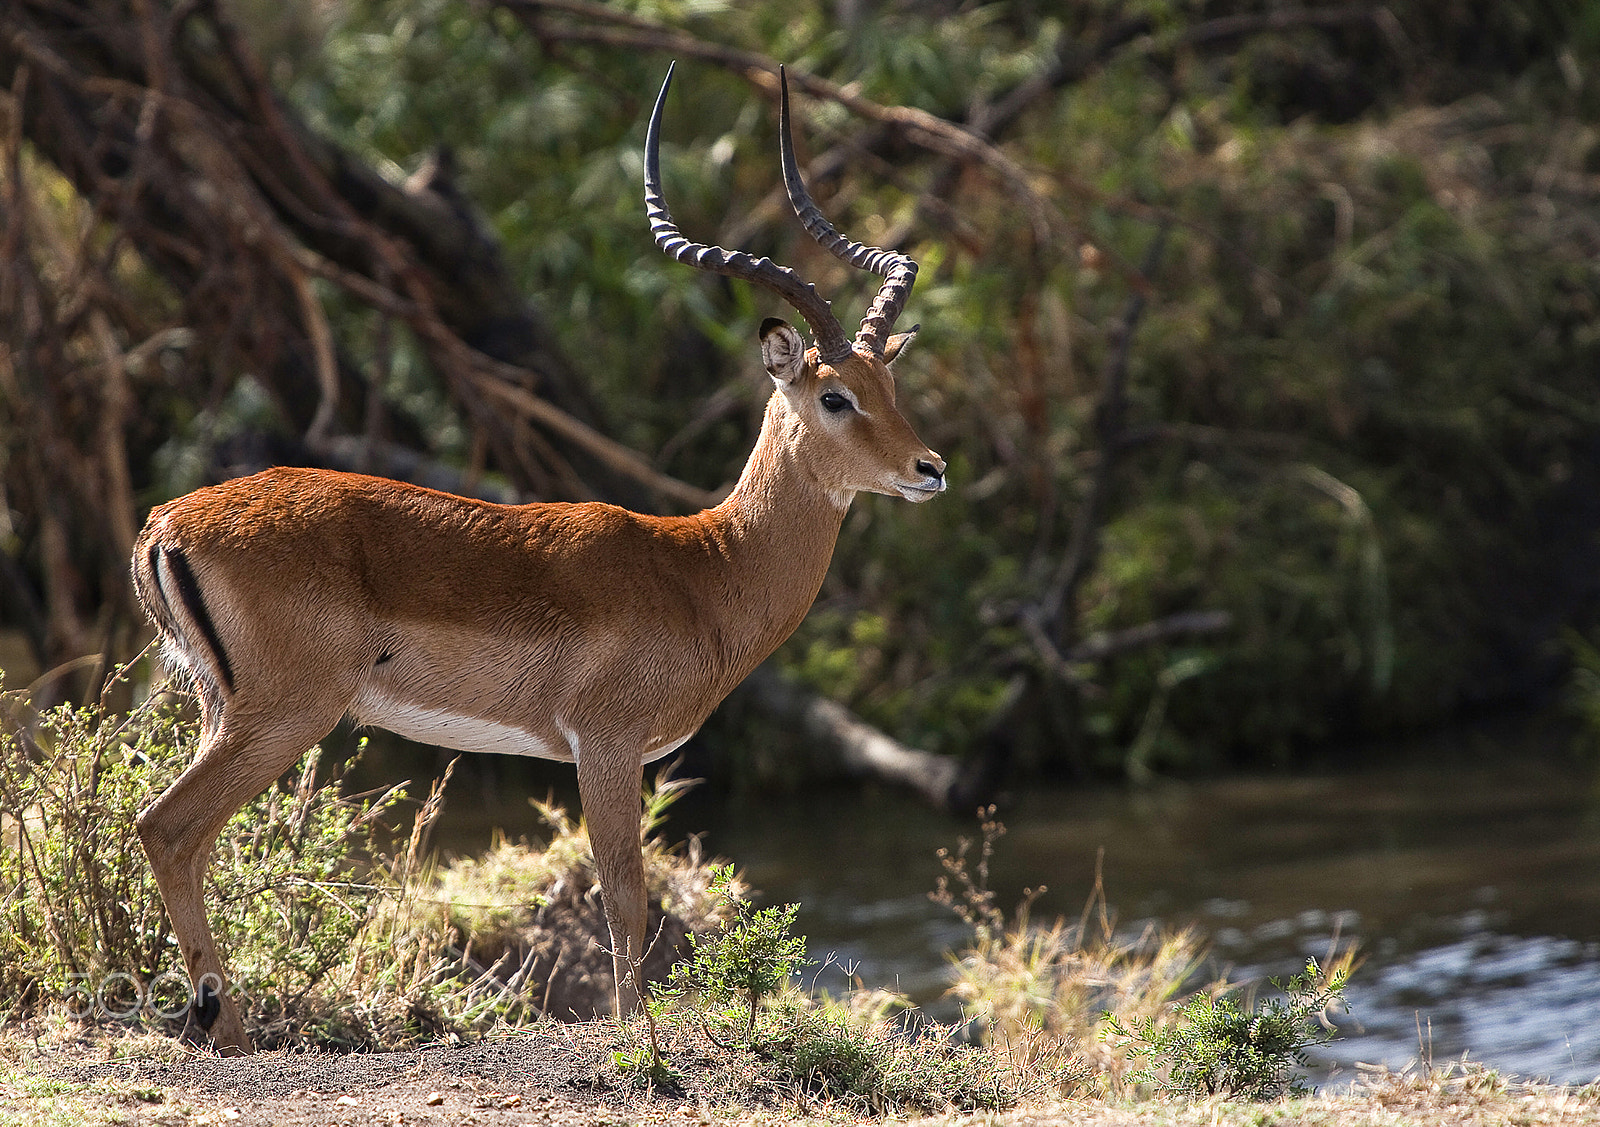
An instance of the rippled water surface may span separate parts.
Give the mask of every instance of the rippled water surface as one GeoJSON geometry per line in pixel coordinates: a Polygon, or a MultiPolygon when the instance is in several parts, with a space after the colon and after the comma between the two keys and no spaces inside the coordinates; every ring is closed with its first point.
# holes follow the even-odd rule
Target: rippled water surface
{"type": "MultiPolygon", "coordinates": [[[[1335,936],[1358,943],[1365,958],[1347,992],[1352,1011],[1327,1055],[1337,1074],[1359,1061],[1403,1066],[1425,1048],[1437,1063],[1462,1055],[1520,1076],[1583,1084],[1600,1077],[1600,801],[1592,774],[1500,749],[1474,746],[1470,753],[1433,748],[1424,763],[1309,778],[1236,779],[1156,786],[1148,791],[1037,789],[1015,795],[1001,815],[1010,832],[999,842],[991,883],[1007,907],[1028,887],[1047,884],[1034,918],[1079,917],[1101,859],[1105,891],[1120,930],[1195,924],[1211,940],[1214,963],[1239,978],[1293,973],[1308,955],[1324,956],[1335,936]]],[[[668,834],[703,833],[708,851],[736,860],[768,902],[798,901],[814,957],[834,956],[822,984],[838,986],[841,963],[868,985],[896,986],[924,1004],[938,1005],[946,980],[946,952],[967,938],[962,923],[927,897],[941,871],[934,851],[973,829],[890,792],[843,792],[749,802],[730,810],[690,803],[674,815],[668,834]]]]}

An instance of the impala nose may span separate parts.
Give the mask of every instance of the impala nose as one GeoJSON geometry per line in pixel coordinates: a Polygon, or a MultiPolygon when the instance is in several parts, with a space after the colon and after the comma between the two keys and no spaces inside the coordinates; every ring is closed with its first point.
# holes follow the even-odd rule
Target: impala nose
{"type": "Polygon", "coordinates": [[[912,471],[917,480],[903,480],[894,482],[894,489],[903,497],[914,502],[925,501],[945,491],[946,483],[944,478],[945,462],[936,454],[929,452],[928,456],[916,458],[912,464],[912,471]]]}

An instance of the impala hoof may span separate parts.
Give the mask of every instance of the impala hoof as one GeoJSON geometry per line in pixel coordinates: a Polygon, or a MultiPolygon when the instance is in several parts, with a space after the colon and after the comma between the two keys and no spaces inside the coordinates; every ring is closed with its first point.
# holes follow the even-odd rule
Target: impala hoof
{"type": "Polygon", "coordinates": [[[220,1014],[222,1007],[222,996],[207,983],[202,983],[193,1002],[191,1012],[194,1020],[200,1028],[209,1032],[220,1014]]]}
{"type": "Polygon", "coordinates": [[[199,1049],[209,1049],[223,1056],[251,1055],[254,1051],[253,1043],[245,1032],[237,1013],[220,992],[208,983],[202,983],[192,997],[186,1022],[180,1036],[181,1042],[199,1049]]]}

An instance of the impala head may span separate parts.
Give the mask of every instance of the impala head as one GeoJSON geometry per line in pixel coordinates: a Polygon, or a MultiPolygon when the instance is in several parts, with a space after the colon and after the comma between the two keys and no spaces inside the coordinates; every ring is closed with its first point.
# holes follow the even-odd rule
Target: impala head
{"type": "Polygon", "coordinates": [[[766,319],[760,329],[762,361],[806,437],[813,472],[828,489],[847,498],[855,491],[872,491],[924,502],[945,489],[944,460],[924,445],[895,405],[894,382],[889,366],[917,332],[891,333],[918,273],[916,263],[904,255],[852,242],[840,235],[821,214],[804,186],[793,151],[786,77],[780,69],[780,150],[786,188],[798,218],[815,240],[841,260],[885,278],[853,340],[848,339],[826,300],[794,271],[764,258],[686,240],[671,218],[661,194],[659,166],[660,125],[673,70],[669,68],[648,125],[645,160],[645,199],[652,232],[661,250],[677,262],[759,284],[783,297],[809,324],[816,342],[808,349],[797,330],[779,318],[766,319]]]}

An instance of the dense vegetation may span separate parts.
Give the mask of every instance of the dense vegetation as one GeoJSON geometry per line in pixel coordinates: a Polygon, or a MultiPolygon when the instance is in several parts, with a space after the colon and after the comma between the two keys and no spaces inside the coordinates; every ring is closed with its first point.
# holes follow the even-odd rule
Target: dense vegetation
{"type": "MultiPolygon", "coordinates": [[[[818,607],[778,659],[787,670],[909,743],[962,755],[1008,754],[1022,767],[1090,773],[1292,762],[1322,741],[1438,723],[1476,705],[1527,698],[1561,678],[1563,628],[1593,621],[1600,351],[1600,9],[1538,1],[1283,6],[1268,0],[789,3],[345,0],[323,5],[227,4],[239,30],[215,56],[255,58],[289,114],[360,164],[470,199],[582,388],[589,420],[672,477],[710,489],[733,478],[752,440],[761,399],[754,327],[775,309],[768,295],[676,267],[650,248],[638,202],[644,113],[670,58],[680,61],[665,150],[667,193],[686,232],[792,262],[818,281],[850,323],[868,289],[819,255],[779,205],[771,60],[787,61],[799,85],[800,139],[817,195],[844,231],[910,252],[923,266],[906,317],[924,329],[900,371],[903,406],[951,466],[952,492],[927,507],[858,500],[818,607]]],[[[0,295],[1,626],[26,632],[41,665],[132,638],[122,562],[134,514],[116,512],[116,482],[137,510],[261,458],[320,460],[302,436],[318,402],[291,289],[261,288],[258,307],[213,314],[228,294],[177,287],[176,251],[139,233],[31,128],[45,58],[0,51],[7,143],[0,211],[14,247],[0,295]],[[107,357],[122,357],[126,406],[109,447],[101,405],[107,357]],[[282,375],[300,349],[300,384],[282,375]]],[[[333,434],[380,434],[472,479],[556,497],[577,491],[508,444],[417,324],[324,272],[313,283],[346,389],[333,434]]],[[[708,730],[702,747],[759,773],[745,749],[783,740],[737,707],[708,730]]],[[[7,15],[48,45],[48,20],[75,6],[129,16],[112,0],[7,15]]],[[[172,42],[214,34],[193,9],[172,42]]],[[[269,198],[290,163],[251,172],[269,198]]],[[[291,214],[283,226],[309,242],[318,224],[291,214]]],[[[137,162],[110,180],[138,193],[137,162]]]]}

